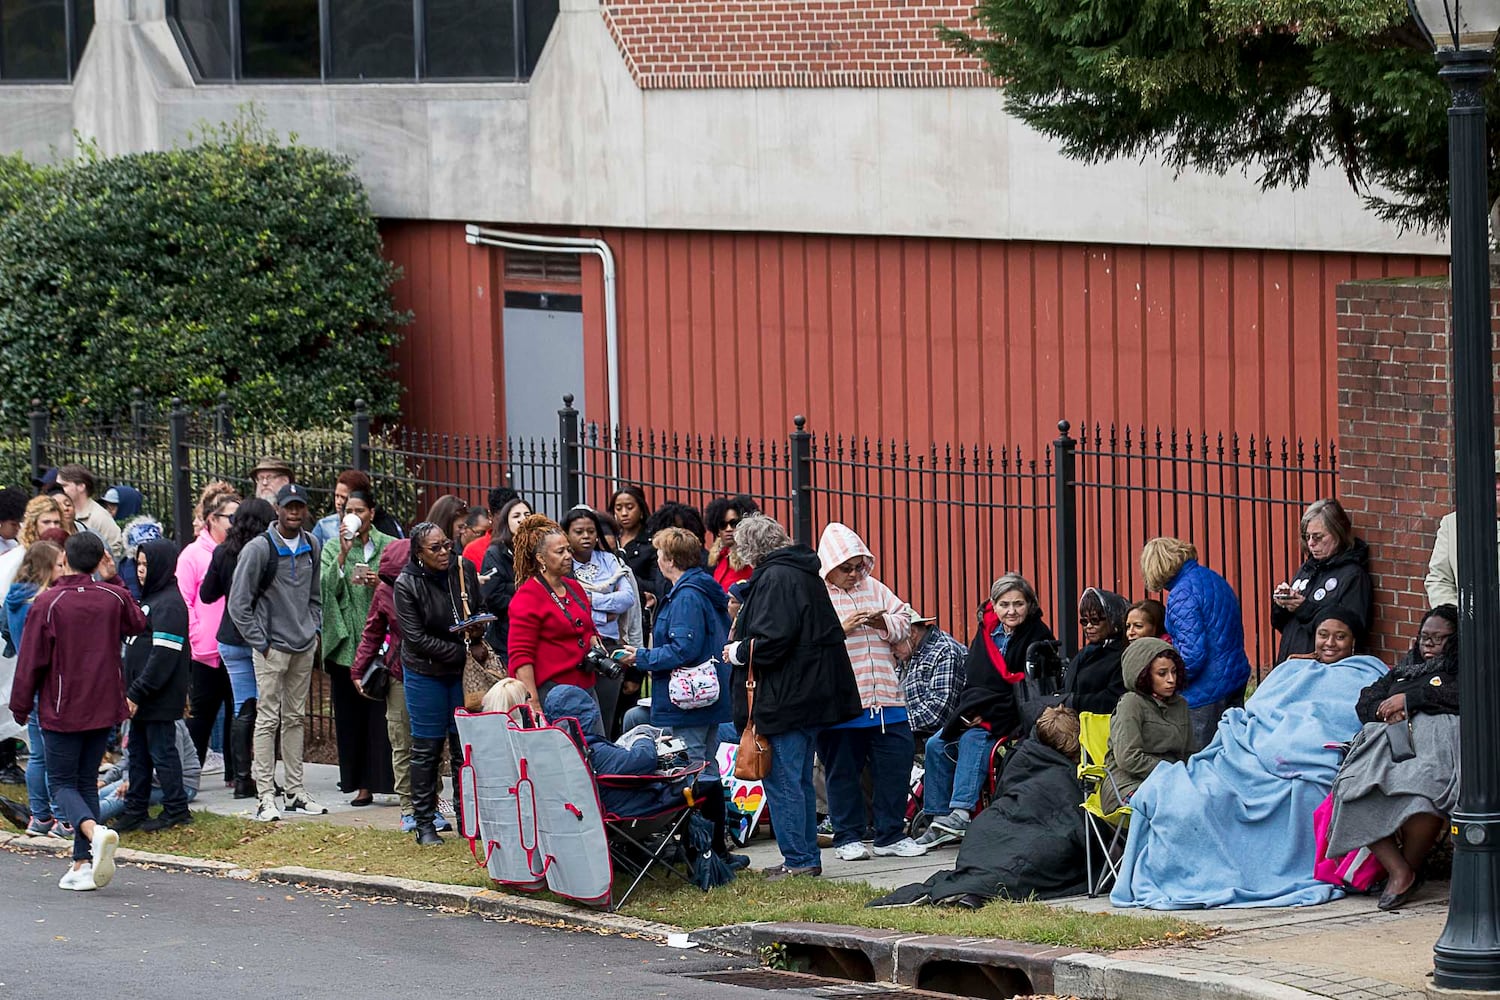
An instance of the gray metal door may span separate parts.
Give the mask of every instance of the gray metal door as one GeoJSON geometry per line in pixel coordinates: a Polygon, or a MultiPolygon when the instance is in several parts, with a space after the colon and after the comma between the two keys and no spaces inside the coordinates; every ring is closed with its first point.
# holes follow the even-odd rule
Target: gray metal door
{"type": "Polygon", "coordinates": [[[538,463],[513,462],[510,471],[512,485],[540,511],[556,516],[562,512],[549,510],[545,495],[556,489],[555,473],[544,478],[543,472],[552,464],[541,457],[551,458],[559,434],[558,414],[564,394],[572,393],[576,410],[587,415],[584,385],[584,339],[581,295],[507,291],[503,316],[506,433],[527,458],[535,454],[538,463]]]}

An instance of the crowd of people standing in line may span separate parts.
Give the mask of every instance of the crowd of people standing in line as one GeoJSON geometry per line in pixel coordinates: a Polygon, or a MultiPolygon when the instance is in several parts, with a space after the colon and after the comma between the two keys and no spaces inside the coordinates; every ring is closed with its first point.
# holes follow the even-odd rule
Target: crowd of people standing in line
{"type": "MultiPolygon", "coordinates": [[[[588,695],[609,738],[639,719],[677,735],[703,773],[717,850],[731,863],[714,750],[749,723],[748,683],[754,683],[754,721],[773,749],[765,786],[782,861],[768,877],[821,874],[815,760],[822,763],[832,848],[841,860],[917,855],[964,838],[982,806],[995,744],[1029,737],[1047,710],[1111,714],[1112,805],[1124,805],[1161,762],[1182,761],[1211,743],[1225,711],[1243,705],[1250,673],[1238,595],[1186,540],[1156,537],[1140,553],[1143,579],[1166,603],[1087,588],[1078,602],[1084,644],[1040,695],[1031,683],[1040,660],[1059,652],[1030,581],[1013,571],[995,580],[967,647],[879,580],[874,553],[850,525],[826,524],[816,550],[798,544],[747,495],[715,499],[703,511],[671,501],[654,510],[640,486],[621,485],[602,512],[580,505],[553,522],[507,488],[495,488],[483,508],[443,495],[408,533],[378,506],[368,475],[346,470],[334,485],[335,510],[316,521],[288,463],[268,457],[253,470],[254,496],[241,498],[228,483],[210,483],[195,509],[195,540],[180,552],[139,509],[139,493],[121,485],[96,501],[94,476],[78,465],[59,468],[36,497],[0,490],[0,525],[18,504],[14,541],[0,557],[6,631],[18,654],[11,713],[28,727],[31,832],[71,834],[75,859],[65,889],[107,884],[115,833],[185,823],[222,716],[228,716],[222,773],[261,821],[326,812],[304,786],[303,724],[314,667],[330,675],[342,789],[360,807],[384,792],[398,795],[404,828],[422,845],[440,844],[442,752],[460,761],[454,713],[464,706],[463,673],[472,658],[505,678],[513,697],[542,712],[560,687],[588,695]],[[682,708],[670,696],[674,674],[712,664],[722,693],[713,704],[682,708]],[[128,762],[100,805],[98,771],[112,728],[128,720],[128,762]],[[923,747],[925,833],[912,838],[906,822],[910,772],[923,747]],[[627,667],[618,677],[590,665],[597,650],[627,667]]],[[[1353,655],[1369,627],[1374,604],[1367,552],[1337,500],[1309,506],[1300,525],[1307,561],[1271,595],[1270,618],[1282,635],[1277,670],[1307,658],[1330,664],[1353,655]]],[[[1429,615],[1442,646],[1424,646],[1360,707],[1361,720],[1383,723],[1456,709],[1457,685],[1451,652],[1455,618],[1441,607],[1429,615]]],[[[1386,863],[1395,897],[1409,892],[1442,812],[1432,800],[1407,809],[1390,831],[1365,822],[1358,833],[1386,863]]]]}

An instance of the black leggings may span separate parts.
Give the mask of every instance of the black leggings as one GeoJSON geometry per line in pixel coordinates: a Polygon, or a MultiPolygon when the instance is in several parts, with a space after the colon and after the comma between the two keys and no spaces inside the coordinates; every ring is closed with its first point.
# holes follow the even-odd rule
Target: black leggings
{"type": "MultiPolygon", "coordinates": [[[[227,736],[233,717],[233,694],[227,670],[220,666],[213,666],[194,660],[191,664],[191,680],[190,693],[191,715],[186,722],[200,762],[204,762],[215,722],[222,712],[225,717],[224,730],[227,736]]],[[[225,774],[232,775],[234,771],[230,739],[224,739],[225,774]]]]}

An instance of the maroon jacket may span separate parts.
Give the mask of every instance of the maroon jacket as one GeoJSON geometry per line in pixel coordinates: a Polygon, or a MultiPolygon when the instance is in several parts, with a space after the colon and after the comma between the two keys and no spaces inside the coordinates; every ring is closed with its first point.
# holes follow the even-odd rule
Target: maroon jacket
{"type": "Polygon", "coordinates": [[[394,606],[393,582],[410,556],[410,539],[399,539],[388,544],[382,551],[378,569],[380,582],[377,586],[351,670],[354,677],[360,677],[389,637],[390,641],[385,661],[393,680],[404,680],[400,659],[401,633],[394,606]]]}
{"type": "Polygon", "coordinates": [[[123,640],[146,630],[147,618],[126,589],[121,584],[96,582],[87,574],[74,574],[63,577],[37,597],[27,620],[10,701],[11,712],[19,723],[30,717],[34,696],[40,691],[39,723],[44,731],[81,732],[108,728],[127,719],[121,652],[123,640]]]}

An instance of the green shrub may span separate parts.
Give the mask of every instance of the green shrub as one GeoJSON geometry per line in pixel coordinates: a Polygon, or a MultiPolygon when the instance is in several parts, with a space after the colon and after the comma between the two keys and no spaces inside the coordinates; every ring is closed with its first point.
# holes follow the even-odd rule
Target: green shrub
{"type": "Polygon", "coordinates": [[[37,171],[13,158],[0,161],[0,424],[21,424],[31,398],[41,398],[56,415],[106,419],[126,412],[134,386],[157,400],[178,396],[194,407],[212,405],[223,390],[242,426],[323,426],[362,397],[375,417],[395,415],[399,392],[389,353],[407,316],[394,310],[389,289],[399,272],[382,257],[380,238],[363,188],[346,157],[276,141],[251,118],[205,132],[192,147],[103,159],[88,149],[76,163],[37,171]]]}

